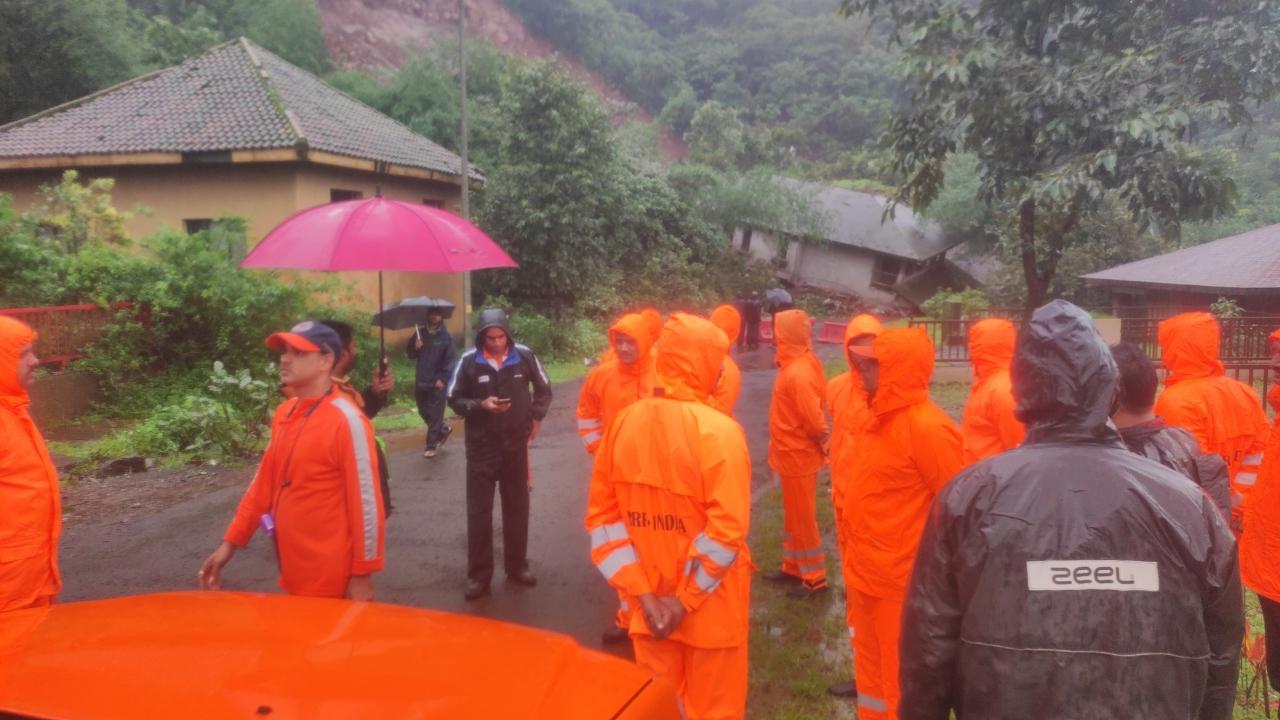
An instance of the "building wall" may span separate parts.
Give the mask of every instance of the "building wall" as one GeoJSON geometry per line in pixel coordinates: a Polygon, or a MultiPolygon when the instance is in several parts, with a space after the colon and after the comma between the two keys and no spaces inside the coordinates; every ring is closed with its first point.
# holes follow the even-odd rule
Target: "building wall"
{"type": "MultiPolygon", "coordinates": [[[[300,209],[329,202],[331,189],[355,190],[370,198],[380,186],[384,197],[410,202],[439,199],[447,209],[457,212],[460,200],[459,187],[436,182],[318,165],[293,163],[102,167],[83,170],[82,178],[113,177],[116,182],[112,195],[114,207],[126,212],[142,206],[149,211],[137,213],[125,226],[133,237],[143,237],[163,228],[182,230],[186,219],[214,219],[230,215],[246,218],[250,247],[284,219],[300,209]]],[[[462,276],[419,273],[384,273],[384,297],[387,302],[418,295],[443,297],[462,307],[462,276]]],[[[0,193],[12,194],[17,210],[32,210],[39,204],[38,187],[58,182],[62,170],[0,171],[0,193]]],[[[376,311],[378,292],[377,273],[344,273],[342,279],[350,281],[351,289],[335,293],[334,302],[376,311]]],[[[448,324],[455,333],[461,330],[462,311],[448,324]]],[[[388,337],[402,338],[405,332],[388,337]]]]}
{"type": "MultiPolygon", "coordinates": [[[[794,283],[854,294],[875,302],[893,303],[897,295],[871,286],[876,254],[833,242],[823,245],[800,242],[789,242],[784,263],[780,264],[778,275],[794,283]]],[[[752,233],[750,246],[744,250],[754,260],[773,262],[777,259],[777,243],[770,234],[755,229],[752,233]]],[[[743,252],[744,231],[739,229],[734,232],[732,248],[743,252]]]]}

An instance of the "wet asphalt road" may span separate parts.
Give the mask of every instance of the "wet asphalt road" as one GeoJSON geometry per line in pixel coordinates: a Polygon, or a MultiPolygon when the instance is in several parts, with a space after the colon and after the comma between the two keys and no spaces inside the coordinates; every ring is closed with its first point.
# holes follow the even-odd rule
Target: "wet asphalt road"
{"type": "MultiPolygon", "coordinates": [[[[386,569],[374,576],[378,601],[477,615],[569,634],[588,647],[598,647],[600,633],[610,622],[617,599],[590,561],[588,540],[582,525],[591,462],[576,433],[575,411],[581,380],[556,386],[552,408],[530,453],[534,486],[531,503],[529,558],[539,583],[534,589],[506,583],[501,571],[501,512],[495,506],[495,575],[492,595],[473,603],[463,600],[466,547],[464,456],[461,438],[455,437],[435,460],[423,459],[417,438],[401,438],[389,449],[395,510],[387,525],[386,569]]],[[[244,488],[229,486],[123,523],[76,524],[65,529],[61,545],[61,565],[64,577],[62,602],[195,587],[197,568],[218,543],[244,488]]],[[[758,488],[770,480],[766,462],[768,405],[774,374],[768,347],[738,357],[743,370],[743,389],[736,413],[746,432],[753,462],[753,487],[758,488]]],[[[269,544],[257,537],[229,563],[224,575],[228,589],[277,592],[275,563],[269,544]]]]}

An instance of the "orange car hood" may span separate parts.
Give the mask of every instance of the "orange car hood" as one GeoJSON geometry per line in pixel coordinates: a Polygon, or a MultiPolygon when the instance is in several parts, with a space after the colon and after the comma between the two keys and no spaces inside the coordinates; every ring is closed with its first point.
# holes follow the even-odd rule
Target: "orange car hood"
{"type": "Polygon", "coordinates": [[[0,614],[0,711],[60,720],[155,717],[382,718],[677,718],[675,699],[671,689],[631,663],[583,648],[567,636],[475,617],[382,604],[229,592],[156,594],[68,604],[0,614]]]}

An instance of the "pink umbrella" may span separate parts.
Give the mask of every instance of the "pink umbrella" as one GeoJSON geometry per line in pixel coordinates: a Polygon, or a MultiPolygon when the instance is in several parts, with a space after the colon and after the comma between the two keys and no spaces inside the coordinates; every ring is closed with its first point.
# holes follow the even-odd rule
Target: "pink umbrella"
{"type": "Polygon", "coordinates": [[[381,271],[455,273],[487,268],[519,267],[502,248],[467,220],[441,209],[419,204],[395,201],[378,196],[370,199],[336,202],[305,209],[292,215],[271,231],[242,261],[241,267],[291,269],[322,271],[379,271],[379,307],[383,307],[381,271]]]}

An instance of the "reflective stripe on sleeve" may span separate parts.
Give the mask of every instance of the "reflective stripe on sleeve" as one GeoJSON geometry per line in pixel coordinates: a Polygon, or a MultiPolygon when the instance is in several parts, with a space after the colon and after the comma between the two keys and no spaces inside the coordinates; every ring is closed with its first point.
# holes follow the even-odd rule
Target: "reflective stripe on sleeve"
{"type": "Polygon", "coordinates": [[[608,580],[612,578],[619,570],[628,565],[637,563],[638,559],[633,548],[628,545],[617,548],[604,558],[597,566],[604,577],[608,580]]]}
{"type": "Polygon", "coordinates": [[[341,411],[347,421],[354,450],[361,507],[363,546],[361,556],[365,561],[373,561],[377,556],[378,506],[372,468],[372,461],[369,449],[369,442],[363,422],[363,414],[349,400],[339,397],[331,403],[341,411]]]}
{"type": "Polygon", "coordinates": [[[1256,484],[1257,478],[1257,474],[1254,472],[1239,472],[1235,479],[1235,484],[1243,486],[1252,486],[1256,484]]]}
{"type": "Polygon", "coordinates": [[[733,563],[737,555],[735,551],[712,539],[704,533],[700,533],[694,540],[694,546],[698,552],[708,557],[721,567],[726,567],[733,563]]]}
{"type": "Polygon", "coordinates": [[[598,429],[602,423],[600,419],[596,418],[589,418],[585,419],[579,419],[577,422],[577,426],[579,430],[585,430],[598,429]]]}
{"type": "Polygon", "coordinates": [[[1242,464],[1247,465],[1260,465],[1263,460],[1263,453],[1255,453],[1253,454],[1247,455],[1242,459],[1242,464]]]}
{"type": "Polygon", "coordinates": [[[598,430],[582,436],[583,445],[589,446],[593,443],[598,442],[602,439],[602,434],[598,430]]]}
{"type": "Polygon", "coordinates": [[[857,705],[861,708],[865,708],[872,711],[887,712],[887,703],[884,699],[873,697],[860,693],[858,697],[857,705]]]}
{"type": "Polygon", "coordinates": [[[705,592],[709,593],[714,591],[720,585],[720,580],[712,577],[700,563],[695,568],[694,581],[699,588],[705,592]]]}
{"type": "Polygon", "coordinates": [[[617,522],[597,527],[590,532],[592,551],[607,543],[613,541],[630,539],[625,524],[621,522],[617,522]]]}

